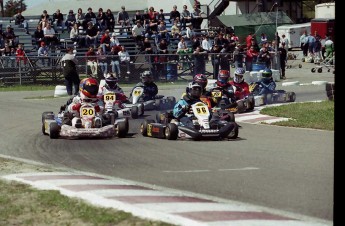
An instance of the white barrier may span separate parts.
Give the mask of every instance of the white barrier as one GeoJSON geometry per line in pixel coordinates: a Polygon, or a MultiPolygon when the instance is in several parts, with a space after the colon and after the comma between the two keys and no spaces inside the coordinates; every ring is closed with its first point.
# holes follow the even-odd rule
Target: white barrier
{"type": "Polygon", "coordinates": [[[276,82],[280,81],[280,71],[279,70],[271,69],[272,72],[272,76],[275,82],[276,80],[276,82]]]}
{"type": "Polygon", "coordinates": [[[259,82],[257,81],[261,80],[261,76],[262,72],[260,71],[251,71],[250,74],[250,83],[259,82]]]}
{"type": "Polygon", "coordinates": [[[67,93],[66,86],[58,85],[55,87],[54,96],[55,97],[59,97],[68,95],[67,93]]]}

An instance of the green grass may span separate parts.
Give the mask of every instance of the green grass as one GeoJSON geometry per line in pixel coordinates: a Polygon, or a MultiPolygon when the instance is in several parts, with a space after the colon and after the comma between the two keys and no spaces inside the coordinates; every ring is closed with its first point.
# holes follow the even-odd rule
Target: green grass
{"type": "Polygon", "coordinates": [[[117,225],[167,226],[172,224],[147,220],[136,217],[131,214],[111,208],[102,208],[91,205],[80,199],[66,197],[68,196],[61,195],[59,191],[47,190],[36,190],[27,185],[19,183],[0,180],[0,225],[71,225],[96,225],[100,226],[117,225]]]}
{"type": "Polygon", "coordinates": [[[269,115],[274,116],[280,117],[291,118],[287,121],[282,121],[273,123],[271,124],[276,125],[292,127],[309,128],[334,131],[334,101],[323,101],[321,102],[295,103],[284,105],[272,107],[267,107],[261,110],[261,114],[269,115]]]}

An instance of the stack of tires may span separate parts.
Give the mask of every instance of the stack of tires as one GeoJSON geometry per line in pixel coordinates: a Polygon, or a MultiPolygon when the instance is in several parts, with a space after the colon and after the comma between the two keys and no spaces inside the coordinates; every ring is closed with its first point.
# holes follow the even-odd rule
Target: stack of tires
{"type": "Polygon", "coordinates": [[[332,101],[334,100],[335,86],[334,82],[332,83],[333,82],[330,82],[326,83],[326,91],[328,99],[328,100],[332,100],[332,101]]]}

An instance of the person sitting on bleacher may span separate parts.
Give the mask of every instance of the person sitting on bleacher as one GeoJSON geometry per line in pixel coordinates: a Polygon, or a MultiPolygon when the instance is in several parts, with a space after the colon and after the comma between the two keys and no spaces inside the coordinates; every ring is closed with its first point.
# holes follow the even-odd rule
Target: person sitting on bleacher
{"type": "Polygon", "coordinates": [[[129,63],[130,65],[130,56],[128,52],[125,47],[126,46],[121,46],[121,51],[119,51],[118,56],[119,54],[120,62],[121,64],[125,64],[127,69],[127,74],[130,74],[129,63]]]}
{"type": "Polygon", "coordinates": [[[186,27],[187,26],[185,38],[188,38],[186,39],[191,40],[195,35],[196,37],[196,34],[193,28],[193,27],[192,23],[187,23],[186,27]]]}
{"type": "Polygon", "coordinates": [[[187,10],[187,5],[185,5],[184,4],[183,9],[181,13],[181,18],[183,29],[186,29],[187,23],[191,23],[192,21],[192,17],[191,13],[187,10]]]}
{"type": "MultiPolygon", "coordinates": [[[[117,16],[117,24],[121,25],[121,27],[126,27],[124,26],[128,27],[131,25],[130,24],[130,19],[128,13],[125,9],[125,6],[121,6],[121,12],[120,10],[117,16]]],[[[120,32],[121,36],[123,32],[123,29],[121,29],[120,32]]],[[[129,28],[128,28],[128,30],[129,32],[129,28]]]]}
{"type": "Polygon", "coordinates": [[[94,12],[93,13],[91,6],[90,8],[89,6],[88,11],[85,15],[84,17],[83,26],[84,30],[88,28],[89,23],[87,22],[92,22],[92,24],[96,23],[96,16],[94,12]]]}
{"type": "Polygon", "coordinates": [[[149,25],[150,20],[149,17],[148,12],[145,8],[143,15],[142,13],[143,26],[146,30],[148,23],[149,25]]]}
{"type": "Polygon", "coordinates": [[[133,38],[134,38],[137,45],[141,47],[142,45],[144,32],[144,28],[141,24],[140,20],[137,20],[135,26],[133,26],[132,31],[133,38]]]}
{"type": "Polygon", "coordinates": [[[85,14],[83,12],[81,8],[78,8],[77,14],[76,15],[76,19],[78,26],[79,28],[79,26],[83,26],[83,29],[86,29],[86,27],[84,27],[85,14]]]}
{"type": "Polygon", "coordinates": [[[15,48],[18,44],[18,37],[15,35],[14,30],[11,26],[12,25],[7,25],[6,29],[3,33],[2,36],[3,34],[4,43],[8,43],[11,48],[15,48]]]}
{"type": "Polygon", "coordinates": [[[106,75],[108,71],[107,57],[105,52],[103,50],[102,46],[99,46],[97,51],[96,53],[97,57],[97,61],[98,65],[99,66],[101,70],[103,75],[106,75]]]}
{"type": "Polygon", "coordinates": [[[114,46],[119,46],[120,44],[119,40],[116,36],[116,33],[114,32],[113,31],[112,36],[110,40],[110,47],[112,48],[114,46]]]}
{"type": "Polygon", "coordinates": [[[135,24],[138,22],[136,21],[140,21],[142,25],[143,23],[144,25],[144,20],[143,16],[140,12],[140,10],[137,10],[134,16],[133,15],[132,23],[135,24]]]}
{"type": "Polygon", "coordinates": [[[65,27],[66,25],[68,31],[69,33],[76,22],[77,22],[76,17],[73,11],[74,10],[69,10],[69,15],[68,13],[65,23],[65,27]]]}
{"type": "Polygon", "coordinates": [[[100,43],[104,53],[108,53],[106,52],[110,51],[111,46],[110,45],[111,41],[110,34],[109,30],[106,30],[102,36],[100,40],[100,43]]]}
{"type": "Polygon", "coordinates": [[[99,8],[98,13],[98,15],[96,17],[96,22],[98,26],[101,31],[105,31],[106,30],[108,25],[107,24],[107,19],[105,13],[104,13],[102,8],[99,8]]]}
{"type": "Polygon", "coordinates": [[[41,25],[38,25],[36,30],[35,30],[33,38],[35,39],[36,46],[34,46],[34,49],[38,49],[41,45],[41,42],[45,41],[44,40],[44,33],[42,29],[41,25]]]}
{"type": "Polygon", "coordinates": [[[53,24],[56,31],[59,28],[57,27],[61,27],[62,33],[64,33],[64,18],[62,13],[61,13],[59,9],[57,9],[56,13],[53,14],[53,24]]]}
{"type": "Polygon", "coordinates": [[[22,25],[25,30],[26,34],[29,34],[28,22],[27,21],[24,17],[20,11],[18,11],[18,13],[14,16],[15,20],[15,25],[20,25],[18,26],[22,25]]]}
{"type": "Polygon", "coordinates": [[[90,46],[88,50],[85,55],[87,60],[87,64],[90,68],[91,69],[91,73],[93,76],[97,76],[97,72],[98,66],[97,61],[97,57],[95,52],[93,46],[90,46]]]}
{"type": "Polygon", "coordinates": [[[171,28],[171,32],[170,32],[172,37],[175,38],[181,37],[179,36],[181,35],[180,26],[178,25],[178,21],[176,18],[176,21],[175,19],[171,28]]]}
{"type": "Polygon", "coordinates": [[[205,15],[205,13],[198,8],[197,5],[194,5],[194,9],[192,13],[191,14],[192,17],[191,21],[193,25],[194,28],[199,30],[201,29],[201,25],[203,21],[202,15],[205,15]]]}
{"type": "Polygon", "coordinates": [[[110,64],[112,69],[112,73],[115,73],[116,75],[116,77],[120,78],[120,61],[119,56],[118,54],[120,50],[121,52],[121,46],[112,46],[111,50],[108,54],[108,58],[107,58],[110,64]]]}
{"type": "Polygon", "coordinates": [[[157,28],[157,35],[155,37],[155,42],[157,46],[158,44],[162,38],[165,38],[168,45],[169,45],[170,41],[170,35],[165,25],[164,21],[160,21],[160,23],[157,28]]]}
{"type": "Polygon", "coordinates": [[[165,22],[165,16],[163,12],[163,8],[162,10],[161,8],[159,14],[157,14],[157,19],[160,23],[161,21],[165,22]]]}
{"type": "MultiPolygon", "coordinates": [[[[149,39],[147,38],[145,38],[143,44],[141,48],[141,52],[143,52],[145,54],[153,54],[153,51],[151,43],[149,39]]],[[[153,58],[154,57],[150,56],[150,60],[148,56],[145,56],[145,60],[149,63],[152,63],[153,62],[153,58]]]]}
{"type": "Polygon", "coordinates": [[[99,32],[98,28],[95,26],[93,24],[90,20],[88,23],[88,28],[87,26],[86,33],[85,42],[88,47],[90,47],[92,44],[95,47],[97,44],[99,32]]]}
{"type": "Polygon", "coordinates": [[[110,32],[114,32],[115,20],[114,16],[110,9],[107,9],[106,14],[105,12],[107,26],[107,30],[108,28],[110,32]]]}
{"type": "Polygon", "coordinates": [[[174,4],[173,9],[170,13],[170,17],[169,19],[170,23],[171,23],[177,19],[177,18],[180,19],[180,13],[177,9],[177,6],[175,5],[174,4]]]}
{"type": "Polygon", "coordinates": [[[56,33],[54,29],[52,27],[50,23],[48,23],[46,27],[43,30],[44,35],[44,39],[45,43],[49,46],[50,45],[58,45],[59,43],[59,41],[56,35],[56,33]]]}
{"type": "Polygon", "coordinates": [[[150,20],[149,24],[147,24],[145,32],[145,37],[152,38],[150,37],[155,37],[157,34],[158,24],[156,20],[150,20]]]}
{"type": "Polygon", "coordinates": [[[78,35],[80,35],[79,32],[78,24],[76,23],[75,23],[70,31],[70,38],[78,48],[82,46],[84,46],[84,41],[82,40],[85,40],[78,35]]]}
{"type": "Polygon", "coordinates": [[[51,22],[51,19],[48,13],[47,14],[47,10],[43,10],[43,12],[41,16],[40,17],[39,24],[41,24],[42,28],[42,29],[46,27],[47,23],[51,22]]]}

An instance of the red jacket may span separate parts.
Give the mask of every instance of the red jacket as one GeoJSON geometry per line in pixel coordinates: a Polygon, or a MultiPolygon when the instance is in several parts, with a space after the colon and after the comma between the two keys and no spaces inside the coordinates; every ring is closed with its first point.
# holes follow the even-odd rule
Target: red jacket
{"type": "Polygon", "coordinates": [[[236,100],[238,100],[242,99],[250,94],[249,87],[248,83],[244,82],[238,83],[233,82],[235,81],[231,81],[230,84],[234,86],[236,88],[235,95],[236,100]]]}

